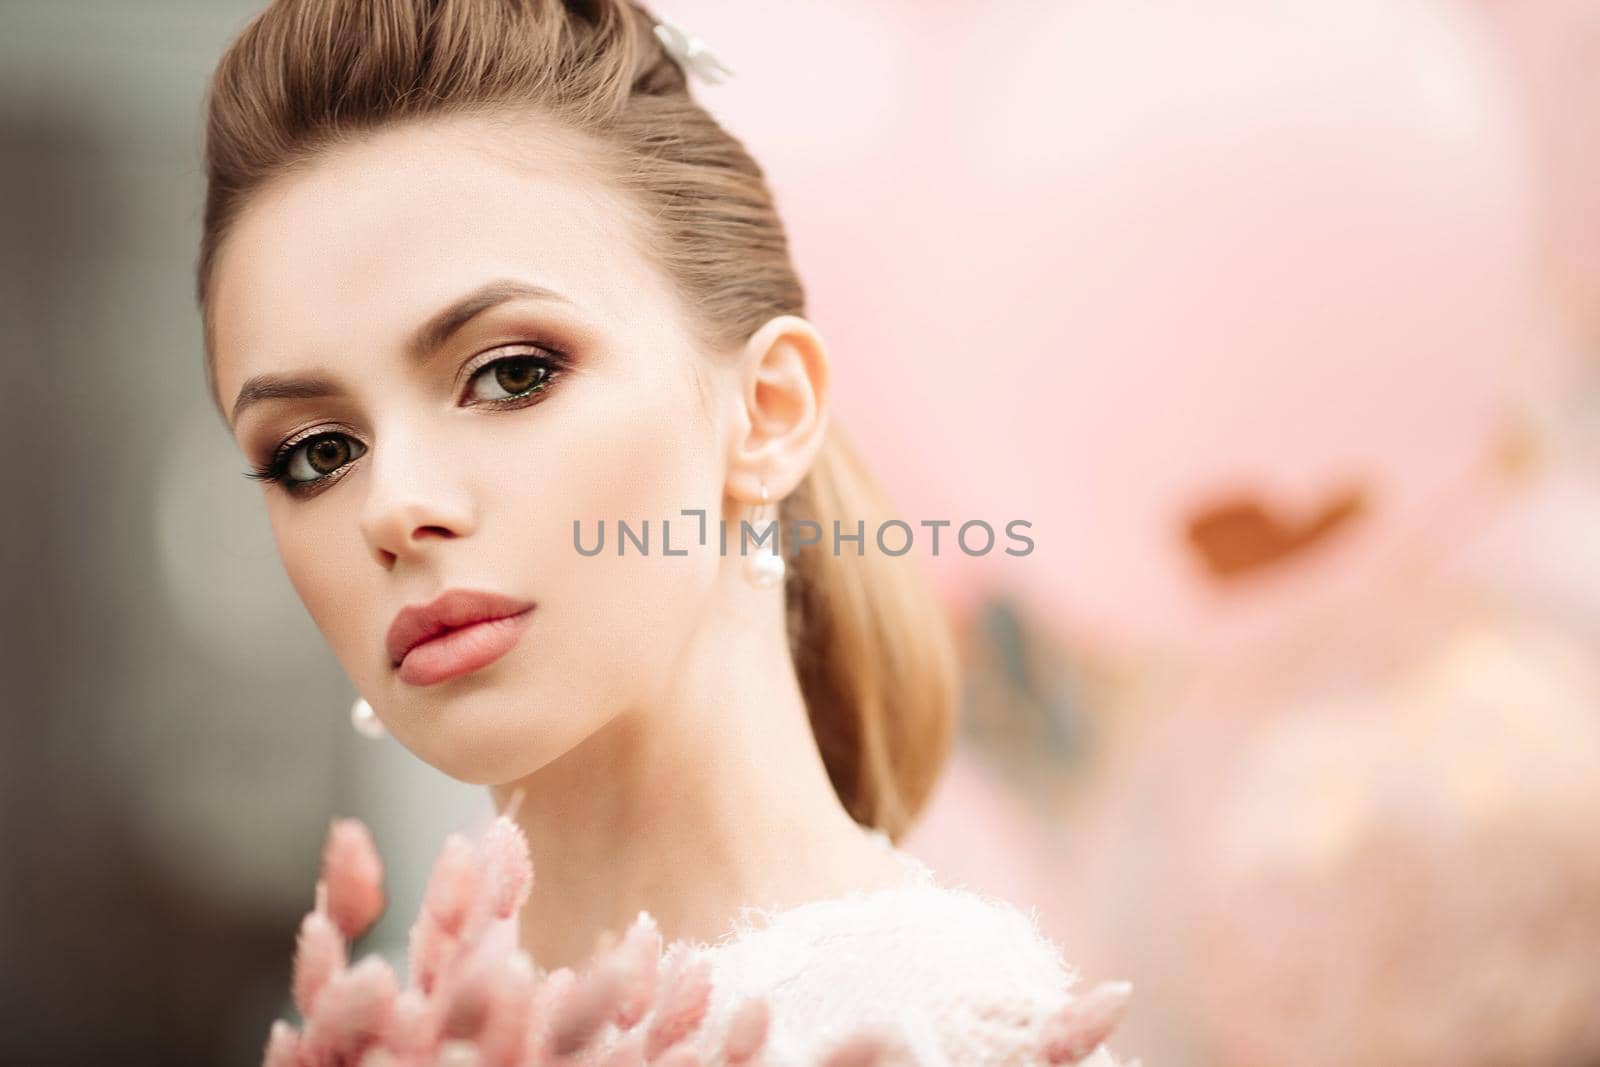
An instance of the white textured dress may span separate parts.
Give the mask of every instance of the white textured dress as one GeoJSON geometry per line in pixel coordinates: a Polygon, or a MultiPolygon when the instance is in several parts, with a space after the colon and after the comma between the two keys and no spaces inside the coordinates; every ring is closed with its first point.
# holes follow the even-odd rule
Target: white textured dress
{"type": "MultiPolygon", "coordinates": [[[[663,965],[675,964],[687,953],[702,953],[712,960],[712,997],[698,1044],[711,1064],[734,1011],[750,996],[764,995],[771,1009],[771,1023],[761,1061],[764,1067],[815,1067],[832,1048],[864,1026],[886,1026],[903,1046],[892,1062],[927,1067],[1035,1067],[1045,1062],[1038,1051],[1043,1023],[1072,997],[1078,976],[1039,929],[1036,917],[999,898],[940,884],[927,864],[894,846],[884,831],[874,830],[871,837],[900,860],[908,873],[902,885],[869,890],[774,911],[746,906],[731,932],[712,945],[683,939],[665,945],[663,965]]],[[[1086,1067],[1118,1067],[1104,1044],[1078,1063],[1086,1067]]]]}

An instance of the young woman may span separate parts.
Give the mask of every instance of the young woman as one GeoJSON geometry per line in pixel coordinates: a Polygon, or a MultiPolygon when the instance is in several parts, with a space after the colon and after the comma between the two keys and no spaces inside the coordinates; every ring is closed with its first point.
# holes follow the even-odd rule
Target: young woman
{"type": "Polygon", "coordinates": [[[520,920],[520,945],[544,968],[581,964],[598,940],[647,909],[671,944],[715,945],[725,958],[718,995],[774,994],[773,1047],[805,1057],[822,1021],[903,1020],[923,1049],[979,1050],[988,1064],[1028,1044],[1075,977],[1028,917],[1003,903],[944,886],[894,844],[927,798],[951,743],[956,694],[952,646],[936,603],[909,558],[878,552],[873,532],[891,512],[830,421],[831,353],[812,323],[761,168],[689,95],[683,65],[645,9],[615,0],[282,0],[255,17],[221,59],[208,97],[205,213],[197,282],[212,397],[261,484],[278,549],[292,583],[362,697],[401,744],[448,775],[488,786],[501,810],[513,794],[538,877],[520,920]],[[800,549],[752,541],[774,518],[782,541],[815,523],[821,537],[800,549]],[[771,924],[733,929],[744,908],[763,909],[771,924]]]}

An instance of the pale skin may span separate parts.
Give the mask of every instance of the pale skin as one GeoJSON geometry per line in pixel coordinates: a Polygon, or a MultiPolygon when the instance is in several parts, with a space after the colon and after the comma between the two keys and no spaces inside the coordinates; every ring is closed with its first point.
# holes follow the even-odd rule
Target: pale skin
{"type": "Polygon", "coordinates": [[[839,803],[817,750],[787,645],[782,588],[752,586],[736,549],[717,553],[716,523],[750,518],[764,482],[774,502],[793,490],[816,459],[829,419],[829,357],[819,332],[803,317],[776,316],[730,352],[700,351],[665,279],[643,254],[626,205],[589,166],[583,145],[538,121],[454,117],[394,127],[333,149],[253,196],[218,257],[212,301],[216,390],[237,442],[252,465],[264,464],[284,441],[336,435],[291,457],[289,477],[316,481],[304,497],[260,483],[285,572],[349,677],[399,743],[448,775],[489,787],[498,811],[521,793],[515,816],[528,837],[537,877],[520,922],[520,942],[543,968],[581,965],[605,932],[619,933],[646,909],[667,938],[716,942],[744,905],[777,909],[904,881],[903,868],[867,838],[839,803]],[[383,649],[394,613],[452,588],[487,590],[535,602],[530,625],[510,653],[478,671],[424,687],[401,682],[383,649]],[[463,295],[496,280],[545,287],[567,302],[520,297],[480,312],[418,362],[406,349],[418,326],[463,295]],[[332,377],[342,389],[334,396],[259,401],[230,417],[242,385],[259,374],[332,377]],[[521,407],[512,400],[536,375],[482,368],[497,357],[541,355],[546,344],[570,357],[521,407]],[[616,519],[652,523],[651,555],[616,555],[616,519]],[[608,551],[585,559],[573,547],[573,519],[582,520],[586,545],[605,518],[608,551]],[[683,508],[705,508],[712,536],[699,547],[683,508]],[[672,523],[673,558],[660,553],[660,520],[672,523]]]}

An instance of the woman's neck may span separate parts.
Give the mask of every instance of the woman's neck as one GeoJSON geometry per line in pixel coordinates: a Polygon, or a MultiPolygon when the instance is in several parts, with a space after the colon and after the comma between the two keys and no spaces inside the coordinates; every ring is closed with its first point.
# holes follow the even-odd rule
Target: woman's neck
{"type": "Polygon", "coordinates": [[[841,806],[819,756],[780,620],[731,617],[692,636],[669,688],[647,703],[629,709],[555,761],[519,781],[491,787],[496,810],[506,810],[514,793],[522,791],[513,815],[527,836],[534,865],[534,888],[519,918],[519,944],[546,970],[586,963],[602,933],[622,934],[642,909],[651,912],[667,942],[683,939],[712,943],[729,931],[741,905],[781,908],[862,888],[896,884],[906,876],[898,861],[872,842],[841,806]]]}

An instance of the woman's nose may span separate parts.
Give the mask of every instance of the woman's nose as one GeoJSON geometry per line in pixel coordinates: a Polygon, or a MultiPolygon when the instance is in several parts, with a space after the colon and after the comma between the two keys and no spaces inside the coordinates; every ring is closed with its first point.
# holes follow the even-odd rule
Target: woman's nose
{"type": "Polygon", "coordinates": [[[434,451],[432,461],[422,458],[428,451],[420,446],[408,449],[392,444],[389,448],[373,448],[368,471],[368,492],[364,502],[361,521],[364,536],[378,562],[388,569],[403,557],[423,555],[439,542],[471,534],[476,521],[467,483],[434,451]]]}

